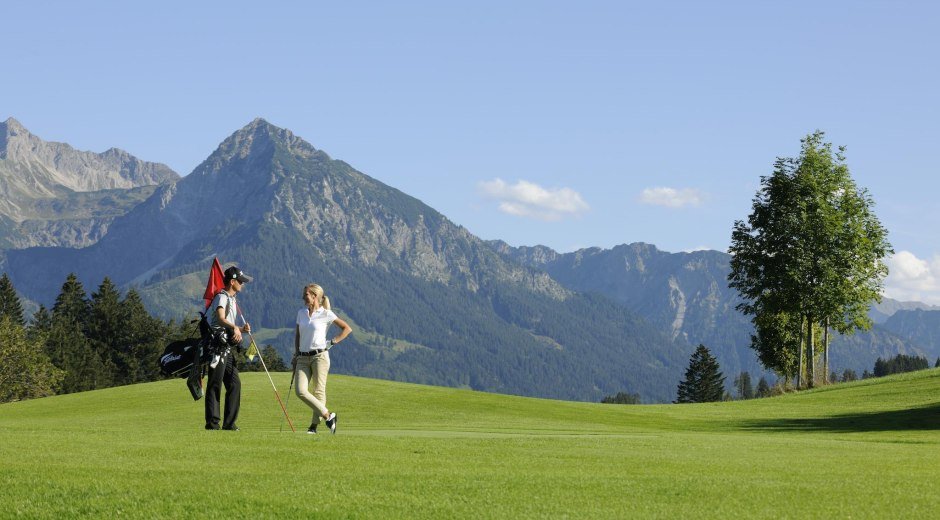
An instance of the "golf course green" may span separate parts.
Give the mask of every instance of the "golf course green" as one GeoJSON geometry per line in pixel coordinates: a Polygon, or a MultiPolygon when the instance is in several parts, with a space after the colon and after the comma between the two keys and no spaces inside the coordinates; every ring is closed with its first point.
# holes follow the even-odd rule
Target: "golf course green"
{"type": "MultiPolygon", "coordinates": [[[[615,405],[535,399],[336,375],[330,377],[328,403],[339,416],[337,435],[306,435],[311,413],[292,395],[287,404],[297,432],[291,434],[265,373],[244,373],[240,432],[203,431],[203,402],[193,402],[182,380],[169,380],[0,405],[0,517],[53,518],[262,518],[937,518],[940,489],[940,370],[933,369],[758,400],[688,405],[615,405]]],[[[286,400],[289,373],[272,374],[286,400]]]]}

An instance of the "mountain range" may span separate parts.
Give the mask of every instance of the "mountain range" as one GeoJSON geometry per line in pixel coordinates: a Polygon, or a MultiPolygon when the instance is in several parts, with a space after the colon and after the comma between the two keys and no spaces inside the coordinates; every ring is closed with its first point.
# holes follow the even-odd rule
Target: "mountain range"
{"type": "MultiPolygon", "coordinates": [[[[425,204],[334,159],[288,131],[258,118],[229,137],[190,174],[180,179],[168,168],[127,157],[136,167],[116,168],[105,160],[84,170],[48,160],[49,153],[24,153],[24,141],[35,151],[51,146],[7,120],[2,188],[26,200],[39,200],[41,193],[18,187],[30,172],[59,172],[61,184],[48,174],[47,198],[56,200],[60,193],[99,193],[104,190],[152,190],[145,198],[131,199],[111,216],[102,232],[81,244],[69,243],[47,227],[45,240],[23,226],[0,229],[1,265],[24,296],[49,305],[69,271],[77,273],[87,286],[99,283],[105,276],[123,287],[136,286],[153,313],[176,318],[196,312],[212,257],[237,264],[256,277],[240,300],[253,326],[285,354],[292,348],[293,317],[301,304],[301,286],[312,281],[324,285],[339,314],[353,323],[357,333],[334,354],[333,369],[344,373],[542,397],[593,400],[622,391],[640,394],[645,402],[671,401],[694,346],[703,342],[715,352],[729,381],[739,371],[761,372],[748,343],[751,328],[748,319],[735,310],[737,295],[726,286],[729,255],[720,252],[666,253],[648,244],[622,245],[609,250],[594,248],[562,254],[541,246],[515,248],[499,241],[485,242],[425,204]]],[[[884,321],[871,332],[833,341],[833,368],[870,369],[876,357],[900,353],[937,354],[929,335],[912,335],[891,325],[892,317],[905,312],[900,305],[880,311],[884,321]]],[[[9,220],[22,223],[28,220],[11,210],[9,220]]]]}
{"type": "MultiPolygon", "coordinates": [[[[727,375],[742,372],[760,373],[763,369],[748,346],[753,329],[748,318],[735,308],[742,300],[727,284],[731,255],[717,251],[700,251],[676,253],[664,252],[649,244],[639,243],[617,246],[611,249],[589,248],[562,254],[543,246],[514,248],[500,241],[490,241],[495,250],[520,263],[541,269],[570,290],[602,294],[625,306],[677,340],[709,346],[727,375]]],[[[869,313],[875,324],[871,330],[844,336],[834,335],[830,345],[830,370],[852,369],[859,374],[872,368],[877,357],[887,358],[902,353],[934,358],[940,355],[940,340],[911,331],[917,322],[922,330],[934,315],[917,313],[935,311],[940,328],[940,309],[918,302],[901,302],[884,297],[882,302],[873,305],[869,313]]]]}
{"type": "Polygon", "coordinates": [[[32,134],[17,121],[11,117],[0,124],[0,248],[21,248],[33,246],[83,247],[94,243],[107,233],[110,223],[150,196],[157,185],[173,182],[179,178],[178,174],[163,164],[142,161],[122,150],[113,148],[101,153],[79,151],[64,143],[47,142],[32,134]]]}

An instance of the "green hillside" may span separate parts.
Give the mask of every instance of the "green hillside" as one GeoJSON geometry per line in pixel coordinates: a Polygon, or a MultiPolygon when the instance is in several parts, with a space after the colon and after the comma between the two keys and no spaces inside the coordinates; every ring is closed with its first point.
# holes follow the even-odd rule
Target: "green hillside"
{"type": "MultiPolygon", "coordinates": [[[[341,418],[337,436],[301,434],[310,416],[293,396],[288,403],[299,432],[280,431],[280,411],[265,373],[244,374],[241,432],[202,431],[202,403],[193,403],[180,379],[0,405],[0,511],[9,516],[46,517],[271,517],[516,518],[549,517],[606,518],[771,517],[933,518],[940,480],[940,369],[921,372],[846,384],[770,399],[701,405],[605,405],[526,398],[333,375],[328,399],[341,418]]],[[[284,396],[289,375],[274,374],[284,396]]]]}

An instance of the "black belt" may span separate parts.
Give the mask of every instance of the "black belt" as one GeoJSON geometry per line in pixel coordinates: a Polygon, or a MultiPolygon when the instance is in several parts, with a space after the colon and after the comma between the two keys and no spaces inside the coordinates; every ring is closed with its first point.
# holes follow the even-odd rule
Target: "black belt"
{"type": "Polygon", "coordinates": [[[298,355],[301,356],[313,356],[326,351],[326,349],[318,349],[320,350],[315,350],[308,352],[299,352],[298,355]]]}

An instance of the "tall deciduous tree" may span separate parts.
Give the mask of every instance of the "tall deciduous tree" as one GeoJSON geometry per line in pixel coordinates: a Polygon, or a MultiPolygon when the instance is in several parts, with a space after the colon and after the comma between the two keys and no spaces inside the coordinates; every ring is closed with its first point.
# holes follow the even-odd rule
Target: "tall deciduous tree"
{"type": "MultiPolygon", "coordinates": [[[[755,197],[748,221],[735,221],[732,235],[730,286],[738,290],[744,301],[738,308],[751,316],[759,335],[792,337],[791,323],[797,323],[799,342],[796,365],[808,367],[808,386],[815,383],[816,333],[818,327],[831,327],[843,334],[872,327],[866,311],[873,300],[878,302],[887,268],[883,260],[891,251],[886,231],[872,211],[874,202],[867,190],[857,187],[849,174],[842,146],[836,152],[818,130],[803,139],[799,158],[777,158],[772,176],[761,177],[761,188],[755,197]]],[[[785,358],[780,351],[793,349],[790,340],[775,346],[767,342],[751,341],[762,359],[785,358]],[[768,348],[771,355],[761,354],[768,348]]],[[[802,386],[803,372],[799,367],[796,372],[798,386],[802,386]]],[[[764,365],[780,372],[780,365],[764,365]]]]}
{"type": "Polygon", "coordinates": [[[762,312],[754,315],[752,321],[755,328],[755,334],[751,336],[751,348],[755,350],[763,366],[778,373],[788,381],[797,375],[801,334],[799,317],[780,312],[762,312]]]}
{"type": "Polygon", "coordinates": [[[54,366],[44,352],[42,344],[38,341],[30,339],[26,334],[23,327],[8,315],[0,316],[0,379],[0,403],[47,396],[52,395],[64,373],[54,366]]]}
{"type": "Polygon", "coordinates": [[[690,362],[685,374],[685,378],[678,386],[678,394],[677,403],[695,403],[721,401],[724,394],[724,385],[725,377],[721,374],[719,364],[706,346],[700,344],[690,358],[690,362]]]}

